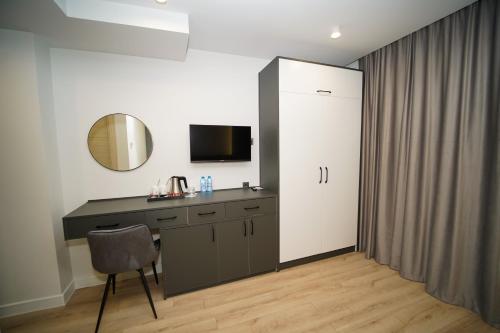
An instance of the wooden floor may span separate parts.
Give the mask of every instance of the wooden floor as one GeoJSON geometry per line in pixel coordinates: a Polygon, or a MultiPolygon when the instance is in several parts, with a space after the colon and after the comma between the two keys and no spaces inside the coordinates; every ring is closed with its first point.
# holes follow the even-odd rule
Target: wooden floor
{"type": "MultiPolygon", "coordinates": [[[[361,253],[352,253],[341,256],[215,287],[163,300],[160,287],[155,286],[154,281],[150,280],[159,319],[154,321],[146,296],[138,279],[117,282],[117,295],[110,295],[105,310],[100,332],[156,332],[160,331],[191,332],[217,331],[224,332],[425,332],[500,332],[485,323],[475,314],[462,308],[446,304],[426,294],[422,284],[402,279],[396,272],[371,260],[366,260],[361,253]]],[[[1,332],[93,332],[103,286],[77,290],[67,306],[9,318],[0,321],[1,332]]]]}

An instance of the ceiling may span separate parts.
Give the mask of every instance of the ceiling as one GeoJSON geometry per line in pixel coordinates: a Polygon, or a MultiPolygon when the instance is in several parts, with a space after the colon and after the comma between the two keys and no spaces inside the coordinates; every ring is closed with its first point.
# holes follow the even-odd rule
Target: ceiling
{"type": "Polygon", "coordinates": [[[147,57],[178,60],[184,61],[188,47],[189,33],[188,15],[150,8],[97,0],[0,0],[0,28],[32,32],[43,37],[51,47],[93,51],[147,57]]]}
{"type": "Polygon", "coordinates": [[[278,55],[305,59],[341,65],[345,65],[371,52],[454,12],[476,1],[474,0],[245,0],[168,0],[166,5],[157,4],[154,0],[111,0],[118,2],[180,12],[188,14],[190,27],[189,48],[265,58],[270,59],[278,55]],[[334,25],[340,25],[342,37],[336,40],[329,38],[334,25]]]}
{"type": "Polygon", "coordinates": [[[180,60],[184,60],[188,48],[270,59],[277,55],[340,65],[346,65],[371,52],[456,11],[474,2],[474,0],[168,0],[165,5],[158,4],[153,0],[0,0],[0,27],[33,32],[46,37],[53,47],[69,48],[180,60]],[[339,25],[343,37],[331,40],[330,35],[335,25],[339,25]]]}

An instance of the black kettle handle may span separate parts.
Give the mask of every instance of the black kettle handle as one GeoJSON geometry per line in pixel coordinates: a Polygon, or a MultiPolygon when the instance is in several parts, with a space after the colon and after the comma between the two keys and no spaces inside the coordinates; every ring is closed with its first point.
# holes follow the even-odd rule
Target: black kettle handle
{"type": "Polygon", "coordinates": [[[188,188],[187,181],[186,177],[178,177],[179,179],[179,181],[183,181],[186,189],[188,188]]]}

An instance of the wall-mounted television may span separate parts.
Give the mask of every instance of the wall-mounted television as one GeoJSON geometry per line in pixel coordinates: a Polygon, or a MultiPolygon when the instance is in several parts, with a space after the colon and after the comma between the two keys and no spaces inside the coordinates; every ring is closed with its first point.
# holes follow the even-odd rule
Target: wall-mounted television
{"type": "Polygon", "coordinates": [[[213,125],[190,125],[190,150],[191,162],[226,162],[251,161],[251,126],[235,126],[213,125]]]}

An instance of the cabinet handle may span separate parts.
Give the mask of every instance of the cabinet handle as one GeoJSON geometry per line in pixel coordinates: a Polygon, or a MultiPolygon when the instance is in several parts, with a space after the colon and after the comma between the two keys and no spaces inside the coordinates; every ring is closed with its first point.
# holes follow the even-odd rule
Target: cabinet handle
{"type": "Polygon", "coordinates": [[[106,225],[97,225],[96,228],[97,229],[110,228],[117,227],[121,224],[117,223],[116,224],[106,225]]]}
{"type": "Polygon", "coordinates": [[[256,206],[252,207],[246,207],[243,209],[248,210],[253,210],[258,209],[261,207],[259,206],[256,206]]]}
{"type": "Polygon", "coordinates": [[[330,90],[316,90],[317,93],[326,93],[330,94],[333,92],[330,90]]]}
{"type": "Polygon", "coordinates": [[[243,221],[244,231],[244,237],[248,236],[247,235],[247,229],[246,220],[243,221]]]}
{"type": "Polygon", "coordinates": [[[217,213],[214,211],[212,212],[202,213],[198,213],[199,216],[202,216],[213,215],[217,213]]]}
{"type": "Polygon", "coordinates": [[[326,174],[326,176],[325,185],[328,181],[328,167],[325,166],[326,174]]]}
{"type": "Polygon", "coordinates": [[[173,216],[171,217],[161,218],[157,218],[157,220],[158,222],[170,220],[173,220],[177,218],[177,216],[173,216]]]}
{"type": "Polygon", "coordinates": [[[322,182],[323,174],[322,167],[319,167],[320,171],[320,177],[319,184],[323,183],[322,182]]]}
{"type": "Polygon", "coordinates": [[[212,238],[212,242],[215,242],[215,230],[213,225],[211,226],[212,238]]]}
{"type": "Polygon", "coordinates": [[[251,226],[251,232],[250,232],[253,237],[254,233],[254,224],[253,219],[250,220],[251,226]]]}

